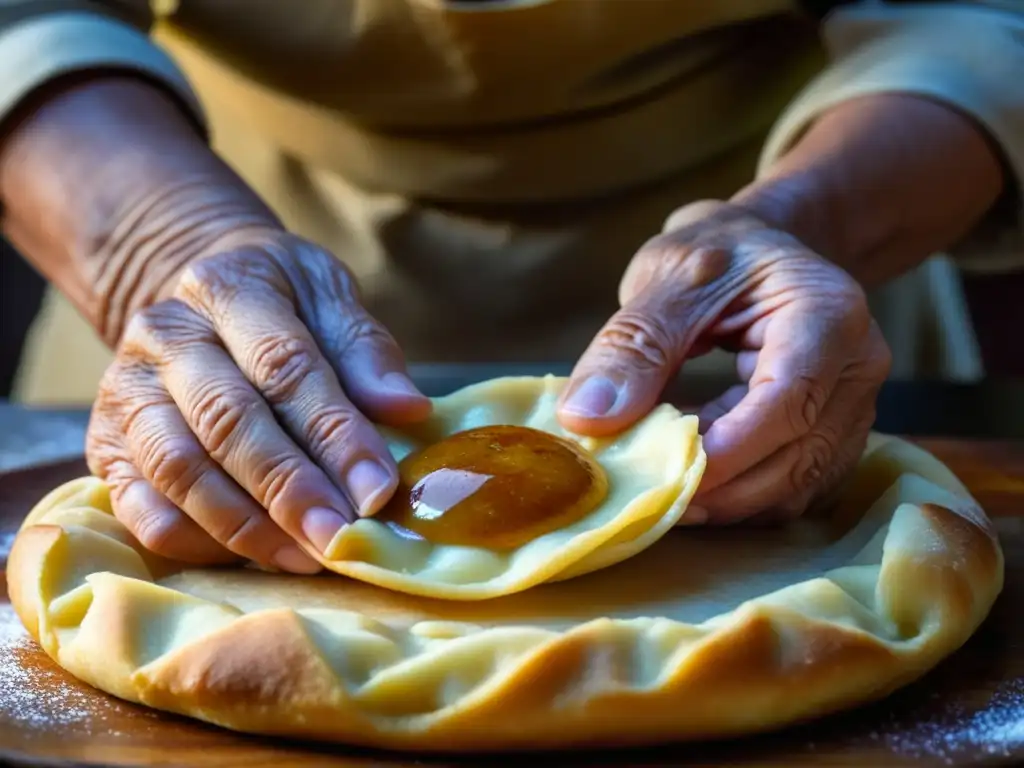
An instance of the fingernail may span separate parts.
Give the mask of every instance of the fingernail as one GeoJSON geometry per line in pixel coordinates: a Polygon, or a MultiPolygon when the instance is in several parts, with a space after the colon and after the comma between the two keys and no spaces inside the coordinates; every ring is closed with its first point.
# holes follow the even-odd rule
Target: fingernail
{"type": "Polygon", "coordinates": [[[286,545],[277,550],[273,557],[273,562],[278,568],[290,572],[306,574],[314,574],[321,570],[321,565],[312,558],[296,545],[286,545]]]}
{"type": "Polygon", "coordinates": [[[391,393],[419,397],[423,397],[422,393],[419,392],[410,378],[406,375],[402,373],[393,372],[387,374],[382,377],[381,382],[385,390],[391,393]]]}
{"type": "Polygon", "coordinates": [[[302,519],[302,531],[309,540],[320,552],[324,552],[338,531],[347,524],[345,518],[336,511],[326,508],[315,507],[307,510],[302,519]]]}
{"type": "Polygon", "coordinates": [[[696,526],[706,524],[709,518],[709,514],[708,510],[700,506],[690,505],[684,512],[678,524],[681,526],[696,526]]]}
{"type": "Polygon", "coordinates": [[[564,409],[580,416],[591,418],[604,416],[611,412],[619,396],[618,387],[609,379],[603,376],[592,376],[586,380],[572,392],[565,404],[564,409]]]}
{"type": "Polygon", "coordinates": [[[363,517],[375,510],[375,504],[381,495],[388,491],[392,481],[391,476],[376,460],[364,459],[356,463],[349,471],[346,478],[346,484],[352,501],[356,507],[359,515],[363,517]]]}

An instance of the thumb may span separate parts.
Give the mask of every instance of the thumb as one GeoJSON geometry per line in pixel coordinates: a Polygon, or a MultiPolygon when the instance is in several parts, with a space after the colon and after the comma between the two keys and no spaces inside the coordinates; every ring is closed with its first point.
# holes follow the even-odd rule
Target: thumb
{"type": "Polygon", "coordinates": [[[565,428],[575,433],[599,436],[619,432],[640,418],[653,407],[669,378],[677,368],[681,353],[676,335],[664,323],[656,305],[637,301],[617,312],[601,330],[576,365],[560,401],[559,420],[565,428]]]}
{"type": "Polygon", "coordinates": [[[726,308],[745,291],[748,277],[736,258],[736,233],[722,229],[726,213],[740,221],[743,235],[747,224],[720,204],[692,205],[681,215],[684,226],[651,239],[633,259],[620,287],[621,308],[600,331],[578,362],[560,402],[559,420],[568,431],[595,436],[613,434],[631,426],[655,405],[669,378],[673,376],[699,338],[726,308]],[[715,213],[711,220],[701,223],[699,216],[715,213]]]}
{"type": "Polygon", "coordinates": [[[596,436],[614,434],[627,428],[648,413],[699,337],[733,298],[734,291],[708,291],[707,286],[689,287],[685,282],[653,281],[619,310],[603,327],[579,360],[561,397],[558,417],[563,427],[575,433],[596,436]]]}

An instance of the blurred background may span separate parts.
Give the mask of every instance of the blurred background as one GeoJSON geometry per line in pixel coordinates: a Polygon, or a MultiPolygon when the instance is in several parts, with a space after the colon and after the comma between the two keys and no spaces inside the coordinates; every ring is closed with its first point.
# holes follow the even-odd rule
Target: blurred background
{"type": "Polygon", "coordinates": [[[0,398],[9,398],[12,392],[19,364],[22,358],[29,330],[41,307],[46,287],[45,281],[10,246],[4,239],[0,238],[0,398]]]}
{"type": "MultiPolygon", "coordinates": [[[[1024,273],[978,275],[961,272],[945,257],[934,257],[915,271],[883,287],[871,300],[875,314],[893,349],[912,350],[914,360],[895,358],[891,378],[897,380],[927,379],[971,383],[994,378],[1024,377],[1024,355],[1021,351],[1020,330],[1024,325],[1024,273]],[[969,337],[950,333],[941,319],[944,314],[957,315],[968,313],[975,332],[969,337]],[[900,296],[897,302],[882,300],[889,291],[900,296]],[[967,360],[969,364],[951,365],[944,358],[967,360]],[[922,330],[922,316],[938,319],[927,322],[922,330]]],[[[73,377],[84,377],[86,382],[98,380],[110,359],[110,353],[96,335],[78,323],[73,333],[50,335],[40,330],[49,324],[66,325],[66,316],[76,312],[68,301],[48,288],[45,281],[4,239],[0,237],[0,398],[40,405],[86,405],[91,399],[91,390],[54,379],[52,372],[65,370],[73,377]],[[46,357],[48,373],[39,374],[39,361],[46,357]]],[[[721,365],[704,366],[715,361],[704,358],[687,364],[687,371],[703,372],[709,367],[720,373],[721,365]]]]}

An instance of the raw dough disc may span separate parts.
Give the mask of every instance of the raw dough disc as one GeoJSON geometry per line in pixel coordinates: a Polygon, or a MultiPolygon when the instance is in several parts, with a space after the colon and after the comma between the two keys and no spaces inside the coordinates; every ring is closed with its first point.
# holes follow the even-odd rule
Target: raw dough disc
{"type": "MultiPolygon", "coordinates": [[[[567,440],[581,447],[606,473],[609,489],[597,506],[578,519],[508,549],[479,546],[460,546],[404,536],[383,520],[387,514],[361,520],[340,530],[322,557],[313,549],[307,550],[330,570],[395,591],[450,600],[484,600],[522,591],[542,583],[566,579],[620,562],[649,547],[680,521],[698,485],[706,463],[695,415],[684,415],[668,404],[660,405],[629,430],[609,438],[584,438],[566,433],[556,418],[558,396],[567,382],[565,377],[505,377],[470,386],[435,401],[432,417],[406,430],[380,429],[396,461],[468,430],[495,425],[526,428],[567,440]]],[[[505,513],[506,521],[517,517],[505,513]]]]}
{"type": "Polygon", "coordinates": [[[964,486],[932,456],[900,440],[874,436],[838,508],[826,519],[806,519],[780,530],[671,531],[643,553],[610,568],[493,600],[445,601],[403,594],[333,575],[303,578],[244,570],[186,570],[146,554],[111,515],[106,487],[94,478],[75,481],[54,491],[32,511],[14,545],[7,570],[11,599],[24,624],[52,658],[80,679],[119,697],[241,731],[400,749],[442,751],[642,744],[758,732],[876,699],[922,675],[967,640],[987,614],[1002,586],[1003,559],[993,528],[964,486]]]}

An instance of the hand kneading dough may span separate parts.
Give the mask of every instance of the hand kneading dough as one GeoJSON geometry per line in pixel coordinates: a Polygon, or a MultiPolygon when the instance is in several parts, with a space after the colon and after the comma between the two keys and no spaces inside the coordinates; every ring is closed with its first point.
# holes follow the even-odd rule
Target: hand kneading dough
{"type": "MultiPolygon", "coordinates": [[[[243,569],[201,570],[163,561],[145,552],[112,516],[106,485],[93,478],[79,479],[53,491],[30,514],[16,540],[8,565],[9,591],[20,618],[49,655],[73,675],[118,697],[241,731],[400,749],[445,751],[642,744],[757,732],[876,699],[922,675],[967,640],[987,614],[1003,584],[1003,557],[990,522],[957,478],[929,454],[898,440],[874,436],[838,506],[828,517],[809,517],[781,529],[667,530],[693,492],[689,482],[700,461],[687,420],[667,408],[633,433],[593,448],[605,464],[618,453],[645,478],[637,489],[674,488],[625,529],[611,512],[597,525],[557,539],[566,549],[612,525],[615,533],[571,558],[546,547],[523,569],[512,555],[497,576],[463,582],[420,564],[402,588],[430,583],[464,599],[466,584],[486,585],[497,593],[538,585],[493,599],[442,600],[379,587],[404,577],[381,549],[360,560],[359,580],[330,574],[301,577],[243,569]],[[666,420],[665,441],[640,439],[644,429],[666,420]]],[[[492,382],[437,401],[440,434],[493,421],[528,423],[549,429],[551,381],[492,382]]],[[[425,435],[390,436],[394,445],[421,445],[425,435]]]]}

